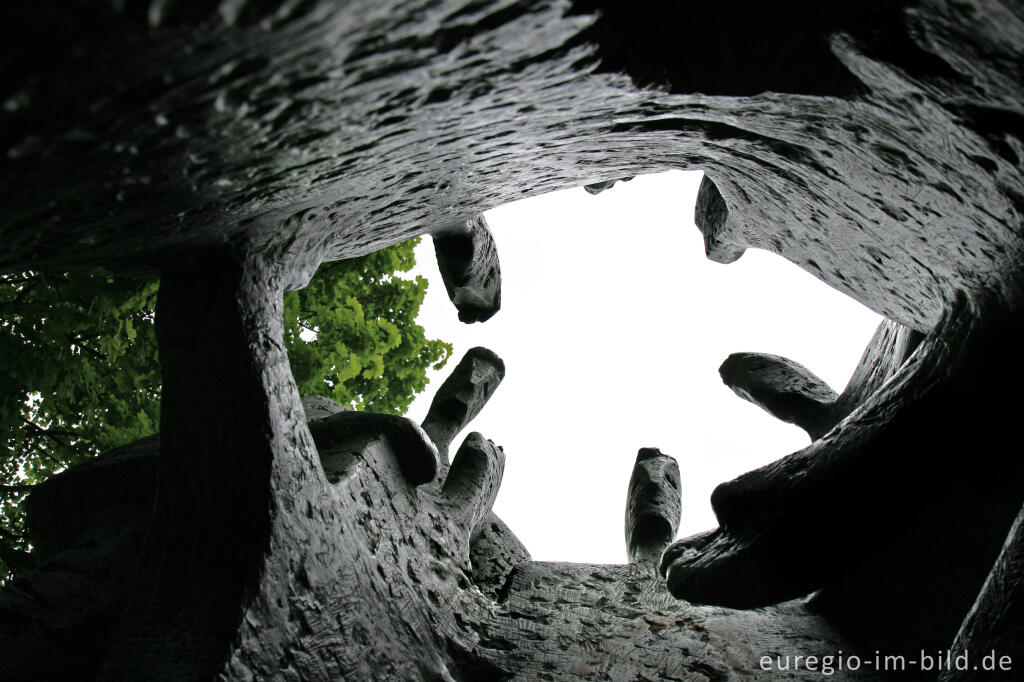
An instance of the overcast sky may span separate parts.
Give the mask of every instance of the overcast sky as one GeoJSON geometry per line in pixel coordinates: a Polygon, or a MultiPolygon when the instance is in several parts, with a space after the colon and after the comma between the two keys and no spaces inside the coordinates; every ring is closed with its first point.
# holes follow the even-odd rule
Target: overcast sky
{"type": "Polygon", "coordinates": [[[486,213],[498,248],[502,274],[502,310],[485,324],[461,324],[440,280],[429,236],[418,246],[416,271],[431,282],[419,320],[430,337],[452,341],[456,353],[406,415],[421,422],[434,391],[470,347],[482,344],[504,359],[507,377],[470,428],[504,446],[507,466],[495,509],[538,560],[624,563],[623,522],[627,484],[638,448],[653,446],[676,458],[681,469],[683,504],[679,538],[717,526],[708,500],[715,485],[806,446],[810,441],[801,429],[778,421],[733,394],[718,377],[718,366],[732,352],[751,351],[781,354],[805,365],[840,393],[881,318],[778,256],[751,249],[737,262],[723,267],[704,258],[702,238],[692,219],[700,172],[676,172],[641,177],[593,197],[580,188],[516,202],[486,213]]]}

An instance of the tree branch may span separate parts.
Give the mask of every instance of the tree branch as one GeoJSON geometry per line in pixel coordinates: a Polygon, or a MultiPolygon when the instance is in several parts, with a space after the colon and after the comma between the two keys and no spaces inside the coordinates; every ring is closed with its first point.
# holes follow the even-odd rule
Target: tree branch
{"type": "Polygon", "coordinates": [[[35,558],[28,553],[14,548],[0,542],[0,560],[15,571],[22,572],[30,570],[35,567],[36,563],[35,558]]]}
{"type": "MultiPolygon", "coordinates": [[[[52,431],[43,428],[21,415],[19,415],[20,420],[33,429],[36,433],[49,438],[66,449],[71,450],[70,444],[60,439],[57,434],[69,434],[65,431],[52,431]]],[[[47,457],[56,464],[63,465],[65,463],[60,462],[43,449],[42,451],[47,457]]]]}

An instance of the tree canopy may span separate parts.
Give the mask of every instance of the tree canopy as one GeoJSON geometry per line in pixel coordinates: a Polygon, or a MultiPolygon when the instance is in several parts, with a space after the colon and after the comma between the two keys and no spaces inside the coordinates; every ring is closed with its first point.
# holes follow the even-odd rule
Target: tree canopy
{"type": "Polygon", "coordinates": [[[413,249],[416,241],[409,241],[353,260],[322,263],[307,287],[285,296],[285,340],[294,378],[302,395],[322,395],[354,409],[402,414],[427,384],[426,367],[440,369],[452,353],[451,344],[438,340],[428,340],[416,319],[427,288],[427,281],[421,277],[410,280],[394,276],[397,272],[408,272],[415,264],[413,249]]]}
{"type": "MultiPolygon", "coordinates": [[[[0,422],[4,447],[0,455],[0,579],[29,563],[22,503],[33,485],[70,466],[158,431],[161,381],[154,321],[158,282],[118,277],[96,267],[60,273],[29,271],[0,275],[0,422]]],[[[421,276],[411,280],[395,276],[414,267],[414,240],[356,259],[322,264],[307,287],[284,297],[285,341],[295,379],[301,395],[323,395],[354,409],[402,414],[427,384],[427,367],[441,368],[452,354],[451,344],[427,337],[416,321],[428,284],[421,276]]]]}

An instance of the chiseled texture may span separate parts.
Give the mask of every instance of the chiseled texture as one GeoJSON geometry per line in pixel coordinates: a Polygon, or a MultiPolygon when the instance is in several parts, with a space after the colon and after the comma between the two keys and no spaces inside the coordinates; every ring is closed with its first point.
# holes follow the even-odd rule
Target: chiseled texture
{"type": "MultiPolygon", "coordinates": [[[[475,347],[470,349],[436,392],[422,426],[438,449],[441,466],[439,482],[444,481],[448,470],[448,453],[452,440],[483,408],[503,380],[505,372],[504,362],[494,352],[482,347],[475,347]]],[[[531,555],[522,543],[501,519],[488,509],[484,518],[472,528],[470,554],[473,580],[482,591],[492,597],[497,595],[514,567],[521,562],[531,560],[531,555]]]]}
{"type": "Polygon", "coordinates": [[[449,463],[448,451],[454,437],[478,415],[503,380],[505,373],[504,362],[491,350],[481,347],[475,347],[467,351],[456,367],[436,392],[422,426],[438,449],[442,471],[446,471],[449,463]]]}
{"type": "Polygon", "coordinates": [[[625,519],[625,536],[627,553],[630,563],[652,568],[657,565],[664,550],[676,536],[680,520],[681,504],[680,473],[676,460],[655,448],[642,448],[638,453],[628,485],[625,519]]]}
{"type": "Polygon", "coordinates": [[[531,561],[532,557],[528,550],[511,529],[498,517],[492,512],[481,526],[476,529],[476,533],[471,542],[470,553],[473,582],[483,593],[494,599],[501,594],[512,571],[521,563],[531,561]]]}
{"type": "Polygon", "coordinates": [[[1018,458],[1007,457],[1002,432],[962,427],[967,424],[1011,422],[1015,405],[979,393],[979,383],[1000,371],[1017,335],[1014,320],[1003,329],[982,325],[966,297],[960,298],[936,333],[928,336],[898,372],[833,430],[804,449],[717,487],[711,498],[721,528],[679,541],[667,549],[661,563],[672,593],[693,601],[750,609],[818,591],[813,606],[844,631],[855,633],[858,645],[908,653],[948,646],[986,577],[1020,505],[1024,467],[1018,458]]]}
{"type": "MultiPolygon", "coordinates": [[[[750,612],[694,605],[672,599],[662,582],[634,566],[608,566],[551,562],[524,563],[512,574],[506,598],[498,603],[528,634],[522,638],[529,645],[506,653],[516,681],[582,679],[624,682],[640,679],[701,681],[802,679],[821,680],[821,671],[797,670],[782,673],[773,665],[778,656],[834,655],[840,651],[851,652],[850,644],[834,634],[826,622],[796,601],[750,612]],[[762,666],[762,656],[771,655],[772,666],[762,666]]],[[[481,632],[496,648],[516,644],[513,640],[499,641],[505,633],[488,627],[481,632]]],[[[831,679],[875,679],[871,670],[836,673],[831,679]]]]}
{"type": "Polygon", "coordinates": [[[757,405],[781,420],[798,425],[806,431],[813,440],[821,437],[868,399],[899,370],[921,341],[922,334],[891,320],[884,319],[869,342],[842,394],[838,395],[809,369],[790,359],[763,353],[732,353],[718,369],[724,383],[742,398],[757,405]]]}
{"type": "Polygon", "coordinates": [[[323,396],[314,395],[302,397],[301,402],[306,416],[307,422],[322,419],[336,413],[349,409],[323,396]]]}
{"type": "MultiPolygon", "coordinates": [[[[653,572],[630,567],[521,561],[496,597],[481,592],[475,570],[469,571],[470,536],[489,511],[500,482],[505,457],[499,448],[476,432],[464,439],[442,488],[410,485],[397,445],[405,443],[406,456],[433,452],[424,439],[418,447],[389,434],[389,421],[376,420],[377,429],[351,430],[352,412],[336,411],[332,416],[309,422],[327,478],[320,505],[301,512],[306,524],[341,523],[332,534],[291,555],[297,563],[292,581],[271,580],[268,586],[287,607],[288,640],[262,610],[249,612],[241,629],[255,628],[235,653],[224,676],[231,679],[439,679],[637,679],[725,680],[739,674],[769,681],[777,675],[761,668],[761,656],[826,655],[851,648],[824,620],[796,602],[751,613],[692,605],[674,600],[653,572]],[[341,564],[326,572],[324,563],[331,555],[341,564]]],[[[136,568],[141,534],[135,533],[134,544],[117,535],[94,513],[79,542],[50,557],[41,570],[0,594],[0,615],[20,626],[6,630],[0,644],[7,679],[78,679],[92,677],[132,585],[118,585],[136,568]],[[63,602],[75,607],[56,620],[49,613],[63,602]],[[89,578],[98,567],[110,576],[106,583],[89,578]],[[91,546],[96,537],[120,543],[91,546]]],[[[33,510],[64,506],[77,500],[74,486],[102,501],[101,493],[110,493],[107,516],[119,509],[115,487],[129,486],[152,499],[156,483],[141,464],[157,459],[155,438],[62,474],[38,493],[33,510]],[[121,475],[104,479],[90,475],[96,464],[121,470],[121,475]]],[[[187,676],[175,660],[174,665],[150,667],[149,678],[187,676]]],[[[794,679],[815,679],[816,672],[807,671],[794,679]]],[[[643,458],[642,464],[669,458],[663,456],[643,458]]],[[[44,525],[55,523],[50,515],[38,519],[44,525]]],[[[134,511],[136,525],[146,514],[134,511]]]]}
{"type": "Polygon", "coordinates": [[[882,385],[897,373],[921,343],[923,337],[921,333],[888,319],[884,319],[880,323],[867,346],[843,392],[839,395],[833,407],[835,422],[839,421],[847,416],[874,394],[882,385]]]}
{"type": "MultiPolygon", "coordinates": [[[[1004,388],[1020,384],[1024,191],[1024,10],[1011,0],[905,0],[667,3],[652,12],[610,0],[199,0],[70,1],[2,6],[0,130],[0,270],[92,264],[162,277],[157,323],[164,383],[157,493],[133,577],[103,570],[131,552],[104,535],[94,544],[95,583],[60,584],[54,592],[125,600],[114,636],[66,656],[85,656],[102,679],[499,679],[527,669],[557,679],[673,675],[686,680],[759,673],[755,659],[697,647],[685,616],[648,623],[637,613],[664,609],[630,594],[661,586],[624,568],[527,564],[503,523],[477,519],[492,494],[500,451],[477,441],[479,494],[444,495],[445,456],[426,485],[433,445],[412,426],[371,418],[319,453],[285,359],[280,318],[283,292],[302,286],[323,259],[351,257],[467,221],[493,206],[545,192],[675,168],[704,169],[695,215],[709,257],[727,264],[753,246],[780,254],[914,333],[878,342],[852,385],[846,418],[807,449],[720,487],[712,499],[721,527],[669,549],[664,564],[675,596],[735,607],[760,607],[814,592],[818,619],[799,605],[749,612],[715,610],[737,643],[801,651],[844,638],[845,646],[902,650],[948,646],[984,580],[1022,503],[1022,464],[1005,441],[1019,417],[1004,388]],[[384,426],[416,438],[381,436],[384,426]]],[[[18,640],[22,670],[68,663],[53,629],[18,640]]],[[[62,624],[69,598],[32,613],[62,624]]],[[[12,612],[0,610],[0,626],[24,634],[12,612]]],[[[51,578],[44,561],[25,581],[51,578]]],[[[74,527],[43,543],[75,541],[74,527]]],[[[692,603],[664,607],[692,615],[692,603]]]]}
{"type": "Polygon", "coordinates": [[[460,321],[467,323],[484,322],[500,310],[501,283],[500,268],[496,246],[484,216],[479,214],[456,230],[449,230],[432,235],[439,270],[449,297],[458,310],[460,321]]]}
{"type": "Polygon", "coordinates": [[[720,366],[719,373],[726,385],[742,398],[760,407],[781,420],[801,427],[814,439],[823,435],[834,425],[833,408],[837,396],[831,388],[804,366],[781,356],[759,353],[733,353],[720,366]]]}
{"type": "Polygon", "coordinates": [[[464,220],[511,200],[563,188],[674,168],[703,168],[708,178],[703,192],[720,196],[715,220],[697,214],[708,240],[738,250],[752,246],[776,251],[894,320],[924,331],[938,322],[949,289],[991,290],[1017,303],[1021,253],[1020,80],[1016,78],[1024,29],[1018,6],[996,0],[851,3],[827,8],[804,0],[768,11],[732,1],[701,8],[682,4],[646,14],[610,2],[553,0],[477,3],[463,0],[247,3],[244,14],[184,13],[165,12],[155,27],[132,1],[121,13],[80,0],[55,8],[11,9],[7,28],[23,38],[4,72],[12,93],[3,113],[8,162],[3,172],[3,267],[121,259],[137,265],[198,243],[219,243],[243,233],[268,247],[303,226],[335,257],[356,255],[464,220]],[[643,90],[615,71],[663,88],[643,90]]]}

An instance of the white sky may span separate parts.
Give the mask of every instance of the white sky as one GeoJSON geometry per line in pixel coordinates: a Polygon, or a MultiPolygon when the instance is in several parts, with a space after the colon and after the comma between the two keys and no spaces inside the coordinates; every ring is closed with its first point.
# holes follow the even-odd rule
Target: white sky
{"type": "Polygon", "coordinates": [[[434,392],[469,348],[480,344],[494,350],[506,363],[506,378],[482,412],[453,443],[452,455],[468,431],[479,431],[505,448],[506,471],[495,509],[537,559],[619,564],[626,561],[623,524],[626,489],[638,448],[654,446],[678,459],[682,481],[682,517],[679,538],[717,526],[708,498],[716,485],[806,446],[810,441],[800,428],[780,422],[736,396],[721,382],[717,368],[731,352],[750,351],[781,354],[805,365],[841,393],[880,317],[777,255],[750,249],[738,262],[725,266],[705,260],[701,236],[692,219],[700,172],[673,172],[640,177],[592,197],[582,187],[508,204],[485,214],[498,246],[502,276],[502,310],[485,324],[463,325],[444,291],[429,236],[418,245],[416,271],[431,282],[419,319],[429,337],[453,342],[455,354],[406,414],[422,422],[434,392]]]}

